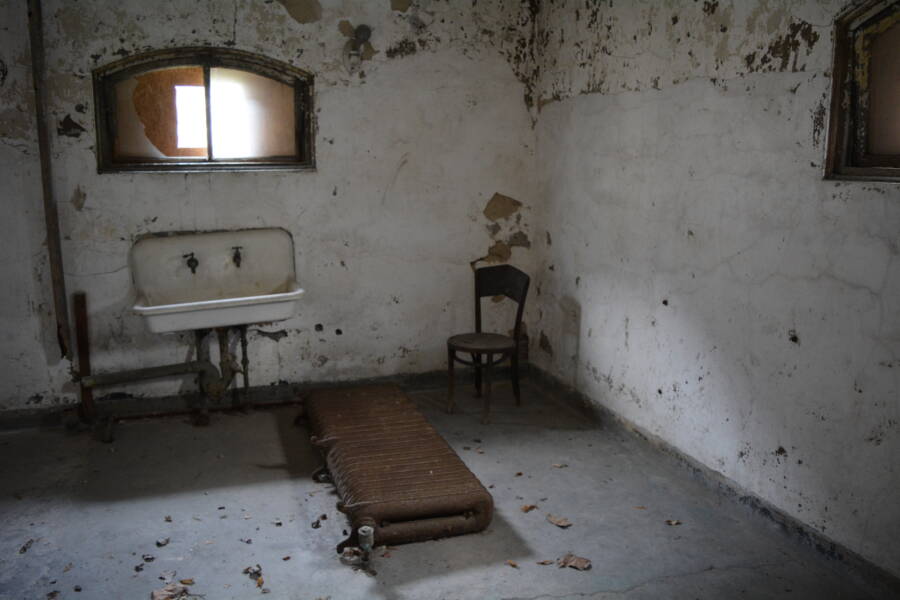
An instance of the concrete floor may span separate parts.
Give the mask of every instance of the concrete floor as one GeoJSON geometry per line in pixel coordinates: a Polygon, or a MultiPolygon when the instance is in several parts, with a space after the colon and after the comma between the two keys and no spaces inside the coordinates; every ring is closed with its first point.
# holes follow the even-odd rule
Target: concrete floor
{"type": "Polygon", "coordinates": [[[293,425],[297,407],[213,415],[210,428],[193,428],[184,417],[146,419],[119,424],[113,445],[60,429],[0,433],[0,476],[4,482],[0,505],[0,598],[104,598],[145,599],[167,579],[193,578],[192,592],[211,600],[254,597],[263,592],[242,570],[259,563],[269,598],[303,599],[400,598],[416,599],[497,598],[879,598],[841,565],[789,539],[771,524],[703,486],[673,459],[625,431],[592,423],[545,391],[527,384],[522,408],[513,407],[508,386],[496,387],[494,424],[480,425],[478,400],[458,393],[462,414],[443,414],[443,390],[413,392],[412,397],[494,496],[496,509],[492,525],[482,534],[392,548],[375,559],[375,578],[340,563],[334,549],[347,527],[329,485],[313,483],[308,476],[317,463],[304,430],[293,425]],[[571,551],[594,562],[589,572],[536,564],[571,551]],[[563,530],[545,520],[548,513],[568,518],[574,525],[563,530]],[[519,509],[525,503],[540,507],[526,514],[519,509]],[[159,538],[171,538],[167,546],[156,547],[159,538]]]}

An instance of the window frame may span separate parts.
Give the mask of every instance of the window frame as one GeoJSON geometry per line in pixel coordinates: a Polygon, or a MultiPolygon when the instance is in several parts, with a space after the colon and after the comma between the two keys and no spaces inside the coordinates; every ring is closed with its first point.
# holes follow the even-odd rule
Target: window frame
{"type": "Polygon", "coordinates": [[[93,75],[98,173],[141,172],[199,172],[224,171],[309,170],[315,170],[314,149],[315,132],[313,114],[313,77],[311,73],[282,62],[244,51],[217,47],[184,47],[147,52],[107,64],[94,70],[93,75]],[[291,86],[294,91],[296,157],[281,159],[271,157],[242,159],[230,159],[180,160],[176,157],[163,159],[116,161],[113,155],[116,121],[115,87],[118,82],[143,72],[179,66],[197,66],[203,68],[207,113],[207,141],[211,156],[214,151],[212,144],[209,73],[211,68],[219,67],[239,70],[267,77],[291,86]]]}
{"type": "Polygon", "coordinates": [[[871,0],[856,5],[835,20],[835,43],[832,74],[831,112],[830,116],[825,169],[825,179],[835,179],[900,182],[900,155],[873,155],[868,153],[868,57],[865,37],[878,33],[878,26],[888,21],[888,28],[900,17],[900,0],[871,0]]]}

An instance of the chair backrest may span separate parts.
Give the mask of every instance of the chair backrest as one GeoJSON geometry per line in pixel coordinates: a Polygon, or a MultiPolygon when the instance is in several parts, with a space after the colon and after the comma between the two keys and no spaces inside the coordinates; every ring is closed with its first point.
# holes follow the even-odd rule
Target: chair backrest
{"type": "Polygon", "coordinates": [[[489,267],[483,267],[475,270],[475,300],[476,332],[482,332],[481,307],[481,298],[488,296],[505,296],[518,303],[514,327],[514,340],[518,346],[520,328],[525,302],[530,282],[530,276],[509,264],[489,267]]]}

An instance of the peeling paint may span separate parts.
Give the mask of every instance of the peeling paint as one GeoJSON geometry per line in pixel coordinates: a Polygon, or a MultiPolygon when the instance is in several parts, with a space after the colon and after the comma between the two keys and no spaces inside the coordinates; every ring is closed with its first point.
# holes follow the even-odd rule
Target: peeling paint
{"type": "Polygon", "coordinates": [[[319,0],[278,0],[292,18],[299,23],[303,24],[307,24],[315,22],[322,18],[322,8],[319,0]]]}
{"type": "Polygon", "coordinates": [[[398,12],[405,12],[409,9],[412,2],[411,0],[390,0],[391,10],[398,12]]]}
{"type": "Polygon", "coordinates": [[[499,263],[507,262],[511,257],[511,249],[505,242],[497,241],[488,249],[488,253],[486,259],[488,262],[499,263]]]}
{"type": "Polygon", "coordinates": [[[508,238],[507,243],[510,247],[516,247],[531,248],[531,242],[526,233],[522,231],[516,231],[508,238]]]}
{"type": "Polygon", "coordinates": [[[483,214],[490,220],[495,222],[501,219],[506,219],[518,211],[523,204],[519,201],[499,193],[495,193],[484,208],[483,214]]]}

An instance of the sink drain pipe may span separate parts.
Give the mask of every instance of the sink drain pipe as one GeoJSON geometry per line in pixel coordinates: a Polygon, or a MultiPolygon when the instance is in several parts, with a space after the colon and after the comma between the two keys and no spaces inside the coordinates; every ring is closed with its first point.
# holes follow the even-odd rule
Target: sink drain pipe
{"type": "MultiPolygon", "coordinates": [[[[94,421],[97,416],[92,394],[93,388],[189,374],[197,374],[202,401],[202,405],[195,417],[195,424],[202,425],[208,423],[208,399],[217,401],[222,398],[234,379],[235,373],[241,370],[236,364],[234,358],[228,350],[228,338],[229,328],[216,328],[219,343],[221,372],[209,359],[201,359],[202,343],[209,330],[200,330],[196,331],[198,360],[150,367],[96,374],[90,373],[90,357],[88,336],[86,299],[84,293],[75,294],[76,321],[76,333],[79,355],[79,369],[75,379],[81,385],[82,405],[79,412],[82,420],[87,422],[94,421]]],[[[106,426],[107,433],[101,435],[105,441],[111,441],[112,424],[106,426]]],[[[245,333],[241,330],[246,363],[246,348],[245,333]]],[[[114,420],[110,417],[109,424],[114,420]]],[[[247,380],[245,372],[245,387],[247,380]]]]}

